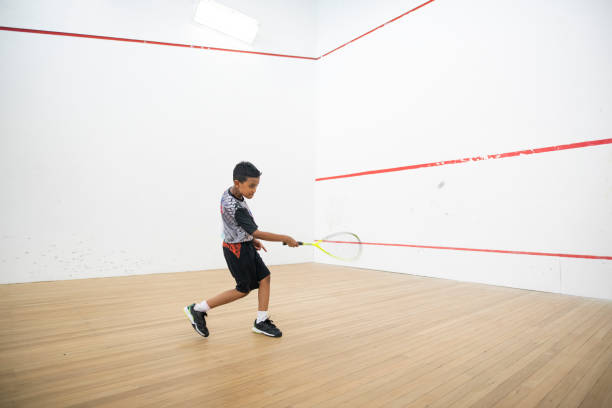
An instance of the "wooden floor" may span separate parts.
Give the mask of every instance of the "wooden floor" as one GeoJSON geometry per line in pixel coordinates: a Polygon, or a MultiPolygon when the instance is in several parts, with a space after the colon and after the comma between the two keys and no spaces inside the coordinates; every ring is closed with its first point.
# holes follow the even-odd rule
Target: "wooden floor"
{"type": "Polygon", "coordinates": [[[280,340],[251,333],[257,302],[257,293],[212,311],[209,317],[210,338],[205,339],[197,335],[182,312],[183,306],[232,287],[232,279],[226,270],[10,285],[0,285],[0,407],[166,407],[338,407],[612,407],[612,302],[592,299],[319,264],[304,264],[272,267],[271,316],[285,334],[280,340]]]}

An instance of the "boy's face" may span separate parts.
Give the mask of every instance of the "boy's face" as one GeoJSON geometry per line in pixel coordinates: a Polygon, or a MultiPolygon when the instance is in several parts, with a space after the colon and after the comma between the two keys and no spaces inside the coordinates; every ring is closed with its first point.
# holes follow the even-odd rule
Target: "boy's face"
{"type": "Polygon", "coordinates": [[[259,177],[248,177],[246,181],[242,182],[235,180],[234,181],[235,188],[238,190],[241,195],[249,199],[253,197],[255,193],[259,183],[259,177]]]}

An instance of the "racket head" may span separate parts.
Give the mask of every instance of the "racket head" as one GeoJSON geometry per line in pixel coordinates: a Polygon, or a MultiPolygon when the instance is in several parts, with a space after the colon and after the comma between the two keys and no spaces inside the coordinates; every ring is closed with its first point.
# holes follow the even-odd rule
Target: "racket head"
{"type": "Polygon", "coordinates": [[[353,261],[359,258],[362,252],[362,243],[360,239],[356,234],[349,232],[337,232],[326,236],[310,244],[318,248],[328,255],[336,259],[343,261],[353,261]]]}

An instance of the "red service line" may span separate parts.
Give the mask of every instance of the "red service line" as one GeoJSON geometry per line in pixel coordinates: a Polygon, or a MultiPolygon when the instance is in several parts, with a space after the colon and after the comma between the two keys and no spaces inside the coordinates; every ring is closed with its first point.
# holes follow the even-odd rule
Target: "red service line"
{"type": "Polygon", "coordinates": [[[423,7],[428,4],[429,4],[436,0],[430,0],[404,13],[403,14],[392,19],[365,33],[342,45],[324,54],[318,58],[322,58],[330,54],[363,37],[399,19],[423,7]]]}
{"type": "Polygon", "coordinates": [[[377,174],[384,173],[418,169],[421,168],[443,166],[441,165],[457,164],[476,161],[497,159],[542,153],[557,151],[595,146],[599,145],[612,144],[612,138],[582,142],[556,146],[517,151],[513,152],[498,154],[493,154],[486,156],[480,156],[467,158],[413,165],[391,168],[367,171],[326,177],[316,178],[315,181],[320,181],[377,174]]]}
{"type": "MultiPolygon", "coordinates": [[[[407,244],[386,243],[382,243],[360,242],[364,245],[385,246],[420,248],[430,249],[453,250],[462,251],[483,252],[509,254],[530,255],[540,256],[561,257],[574,258],[591,259],[612,260],[612,256],[604,256],[584,255],[570,254],[548,253],[538,252],[516,251],[501,250],[481,249],[467,248],[453,247],[431,246],[407,244]]],[[[322,240],[322,242],[346,244],[359,244],[358,242],[346,241],[338,241],[322,240]]]]}
{"type": "Polygon", "coordinates": [[[231,49],[186,44],[162,42],[136,39],[104,36],[84,34],[63,32],[40,30],[21,28],[17,28],[0,26],[0,30],[9,31],[31,33],[49,35],[74,37],[95,39],[117,41],[138,43],[170,46],[177,47],[191,48],[207,50],[219,51],[260,55],[289,58],[312,60],[318,60],[319,58],[281,54],[262,52],[231,49]]]}

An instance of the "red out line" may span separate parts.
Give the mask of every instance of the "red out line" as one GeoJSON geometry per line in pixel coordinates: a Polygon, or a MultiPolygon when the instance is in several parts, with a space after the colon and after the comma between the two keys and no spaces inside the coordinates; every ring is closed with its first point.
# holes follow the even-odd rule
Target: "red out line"
{"type": "Polygon", "coordinates": [[[322,58],[330,54],[363,37],[385,26],[423,7],[428,4],[429,4],[436,0],[430,0],[408,11],[397,17],[386,22],[367,32],[328,52],[324,54],[318,58],[322,58]]]}
{"type": "MultiPolygon", "coordinates": [[[[483,249],[454,247],[432,246],[407,244],[387,243],[382,243],[360,242],[364,245],[385,246],[419,248],[434,249],[449,250],[496,253],[509,254],[527,255],[542,256],[559,257],[574,258],[591,259],[612,260],[612,256],[579,255],[575,254],[569,254],[549,253],[539,252],[517,251],[483,249]]],[[[358,244],[358,242],[348,241],[332,241],[324,240],[322,242],[348,244],[358,244]]]]}
{"type": "Polygon", "coordinates": [[[239,53],[279,57],[309,60],[318,60],[359,39],[401,18],[434,1],[430,0],[422,4],[393,19],[388,21],[377,27],[319,57],[310,57],[273,53],[222,48],[205,46],[201,46],[189,44],[173,43],[154,41],[115,37],[64,32],[41,30],[0,26],[0,30],[5,31],[9,31],[31,33],[49,35],[64,36],[95,39],[138,43],[160,45],[189,48],[218,51],[239,53]]]}
{"type": "Polygon", "coordinates": [[[612,144],[612,138],[582,142],[562,145],[540,148],[524,150],[506,153],[483,156],[436,162],[382,169],[339,175],[326,177],[316,178],[315,181],[320,181],[361,176],[376,174],[410,170],[429,167],[434,167],[453,164],[457,164],[475,161],[497,159],[542,153],[601,145],[612,144]]]}
{"type": "Polygon", "coordinates": [[[310,60],[317,60],[320,58],[281,54],[243,50],[220,48],[187,44],[163,42],[135,39],[104,36],[84,34],[63,32],[40,30],[21,28],[17,28],[0,26],[0,30],[50,35],[74,37],[95,39],[117,41],[159,45],[207,50],[230,52],[250,54],[279,57],[310,60]]]}

